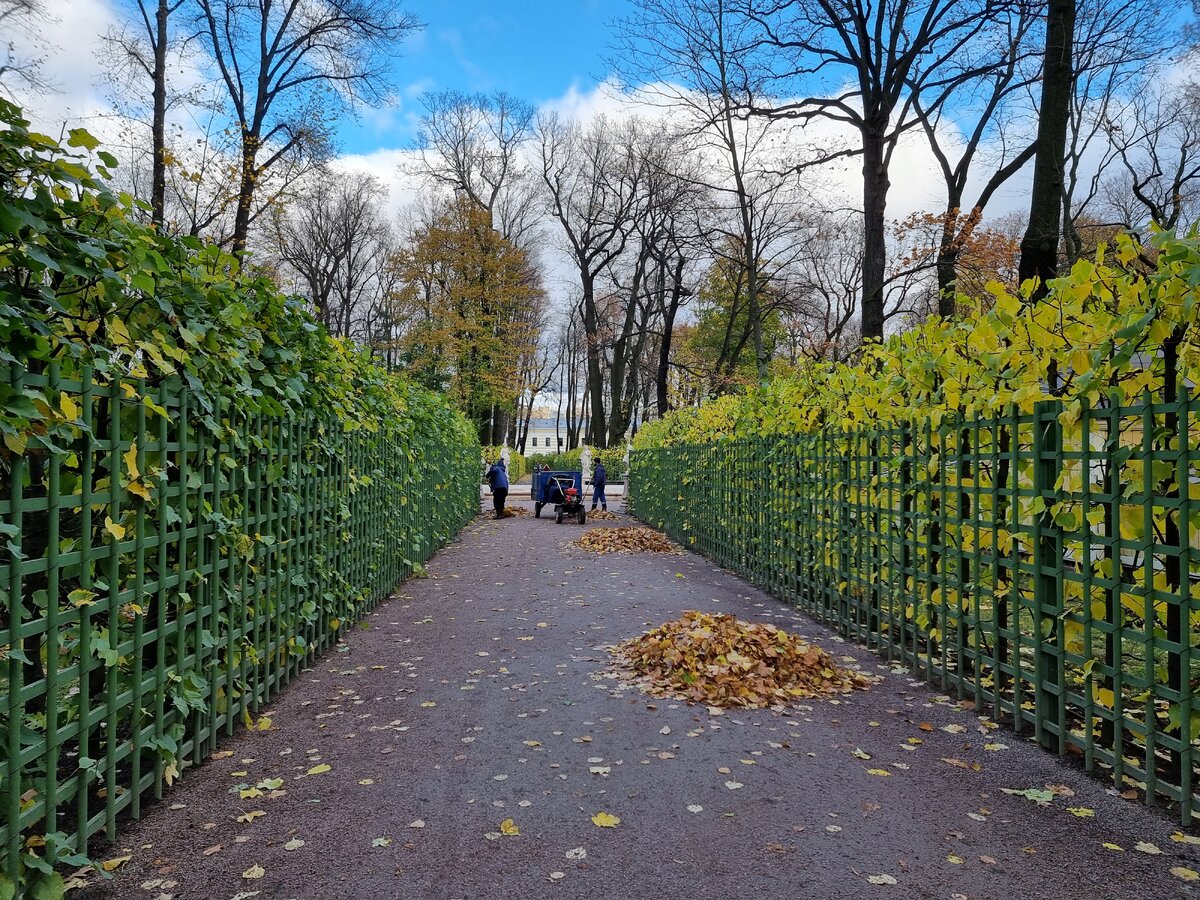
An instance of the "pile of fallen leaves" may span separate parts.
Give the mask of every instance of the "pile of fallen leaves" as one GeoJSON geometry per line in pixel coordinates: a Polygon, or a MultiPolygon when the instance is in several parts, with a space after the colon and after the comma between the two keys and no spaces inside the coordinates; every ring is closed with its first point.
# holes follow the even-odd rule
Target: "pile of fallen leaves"
{"type": "Polygon", "coordinates": [[[661,533],[649,528],[638,526],[591,529],[584,533],[575,543],[579,548],[597,553],[626,552],[677,552],[673,544],[661,533]]]}
{"type": "Polygon", "coordinates": [[[503,517],[507,518],[525,516],[531,515],[528,509],[524,507],[505,507],[503,513],[503,517]]]}
{"type": "Polygon", "coordinates": [[[596,510],[590,512],[587,514],[589,519],[602,520],[617,520],[621,518],[620,516],[613,512],[605,510],[596,510]]]}
{"type": "Polygon", "coordinates": [[[723,708],[742,707],[760,708],[802,699],[842,694],[871,685],[870,677],[837,664],[827,652],[770,624],[750,624],[731,615],[686,611],[682,617],[613,648],[614,652],[632,665],[633,669],[645,678],[650,692],[659,696],[670,696],[723,708]]]}

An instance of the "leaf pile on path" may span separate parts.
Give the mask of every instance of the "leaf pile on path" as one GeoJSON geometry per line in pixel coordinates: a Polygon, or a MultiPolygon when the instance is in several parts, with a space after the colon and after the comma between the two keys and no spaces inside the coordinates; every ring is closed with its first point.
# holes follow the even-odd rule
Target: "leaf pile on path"
{"type": "Polygon", "coordinates": [[[588,518],[593,520],[614,521],[618,520],[622,517],[615,513],[605,510],[595,510],[588,513],[588,518]]]}
{"type": "Polygon", "coordinates": [[[683,616],[613,648],[613,652],[631,664],[634,670],[647,680],[650,693],[726,708],[759,708],[804,699],[830,696],[867,688],[872,682],[867,675],[838,665],[827,652],[771,624],[752,624],[730,615],[686,611],[683,616]]]}
{"type": "Polygon", "coordinates": [[[503,512],[503,516],[506,518],[525,516],[530,515],[529,510],[523,507],[506,507],[503,512]]]}
{"type": "Polygon", "coordinates": [[[632,552],[677,552],[675,547],[663,534],[647,527],[635,526],[589,529],[574,544],[580,548],[594,553],[632,552]]]}

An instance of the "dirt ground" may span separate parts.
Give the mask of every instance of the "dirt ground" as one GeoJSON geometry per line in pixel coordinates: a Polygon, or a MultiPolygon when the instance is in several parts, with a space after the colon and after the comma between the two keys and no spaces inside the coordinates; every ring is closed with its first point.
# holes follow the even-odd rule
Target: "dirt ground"
{"type": "Polygon", "coordinates": [[[1172,898],[1198,895],[1172,868],[1200,869],[1200,847],[1171,840],[1176,827],[1167,815],[1122,799],[1105,785],[919,683],[694,554],[591,555],[569,545],[581,527],[525,516],[499,521],[480,518],[428,565],[428,577],[409,582],[272,704],[268,732],[241,732],[222,746],[232,753],[191,771],[138,822],[125,824],[120,845],[99,850],[102,860],[132,854],[113,879],[72,895],[87,898],[590,898],[971,898],[1172,898]],[[883,680],[872,689],[837,701],[811,701],[786,711],[724,712],[648,697],[613,675],[607,647],[688,610],[727,612],[788,627],[883,680]],[[1059,792],[1047,806],[1005,791],[1049,786],[1059,792]],[[599,827],[592,818],[603,811],[621,819],[616,827],[599,827]]]}

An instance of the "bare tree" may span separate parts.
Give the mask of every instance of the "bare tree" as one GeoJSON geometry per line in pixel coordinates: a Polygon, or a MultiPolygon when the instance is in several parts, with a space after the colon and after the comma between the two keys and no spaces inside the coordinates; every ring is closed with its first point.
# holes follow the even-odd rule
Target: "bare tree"
{"type": "MultiPolygon", "coordinates": [[[[748,324],[760,379],[766,377],[769,358],[763,339],[760,295],[763,285],[762,267],[770,246],[782,238],[778,226],[788,218],[779,214],[781,202],[787,197],[796,163],[786,164],[781,157],[796,151],[782,142],[783,136],[747,113],[765,103],[763,83],[767,66],[755,49],[756,35],[751,23],[727,0],[637,0],[634,14],[620,22],[617,66],[629,75],[656,83],[657,99],[678,113],[679,125],[691,135],[712,174],[706,178],[696,177],[726,214],[716,252],[736,251],[744,268],[748,324]]],[[[837,158],[839,151],[817,153],[813,162],[837,158]]]]}
{"type": "Polygon", "coordinates": [[[276,163],[294,153],[324,153],[336,111],[353,109],[364,100],[383,101],[389,81],[389,63],[400,42],[420,24],[389,0],[228,0],[196,0],[202,28],[219,77],[227,91],[240,132],[239,184],[232,240],[232,251],[240,257],[245,252],[257,185],[276,163]]]}
{"type": "Polygon", "coordinates": [[[425,109],[417,139],[421,159],[417,170],[437,183],[463,193],[488,212],[494,227],[508,240],[520,245],[533,227],[536,193],[521,152],[532,136],[534,115],[532,106],[503,92],[487,95],[446,91],[424,95],[422,99],[425,109]]]}
{"type": "Polygon", "coordinates": [[[818,216],[810,236],[807,250],[788,274],[791,299],[783,308],[781,318],[788,339],[789,361],[794,364],[801,358],[846,359],[861,337],[857,331],[858,308],[862,284],[862,227],[853,215],[828,213],[818,216]]]}
{"type": "Polygon", "coordinates": [[[992,21],[1009,8],[1011,0],[893,0],[866,5],[856,0],[745,0],[746,15],[762,32],[754,46],[771,48],[776,54],[769,84],[777,96],[796,98],[754,107],[752,113],[808,121],[821,118],[849,125],[857,132],[863,164],[863,224],[864,230],[862,332],[864,338],[881,338],[884,329],[887,277],[886,213],[891,158],[902,135],[925,117],[935,115],[959,85],[989,73],[999,64],[995,59],[969,54],[975,64],[961,66],[965,53],[992,21]]]}
{"type": "Polygon", "coordinates": [[[1138,95],[1113,117],[1106,129],[1123,171],[1105,186],[1110,208],[1117,211],[1118,220],[1130,231],[1140,231],[1147,222],[1163,230],[1188,227],[1200,217],[1200,85],[1193,83],[1181,88],[1152,89],[1138,95]]]}
{"type": "Polygon", "coordinates": [[[317,317],[333,335],[352,337],[356,317],[365,316],[386,294],[386,285],[379,280],[393,250],[393,236],[382,211],[387,189],[375,177],[362,173],[337,173],[319,169],[275,218],[275,250],[285,275],[290,273],[312,304],[317,317]]]}
{"type": "MultiPolygon", "coordinates": [[[[966,53],[958,66],[982,72],[977,78],[951,79],[949,95],[932,114],[926,114],[920,98],[914,98],[914,111],[923,128],[945,184],[946,202],[937,249],[938,314],[945,319],[956,314],[957,267],[962,248],[982,219],[983,213],[993,195],[1034,157],[1038,145],[1014,130],[1021,136],[1015,141],[1009,136],[1013,107],[1026,98],[1028,88],[1040,79],[1042,49],[1035,40],[1040,18],[1031,3],[1019,3],[999,10],[970,51],[983,57],[972,61],[966,53]],[[968,186],[982,164],[989,173],[972,201],[967,201],[968,186]]],[[[1028,105],[1016,114],[1029,114],[1028,105]]]]}
{"type": "Polygon", "coordinates": [[[636,126],[630,123],[613,123],[600,116],[585,127],[550,115],[540,117],[536,129],[546,204],[551,217],[560,225],[569,255],[580,278],[581,296],[579,301],[587,361],[586,390],[589,399],[588,442],[603,446],[607,437],[602,360],[600,312],[597,301],[597,280],[625,250],[641,199],[640,180],[645,170],[638,159],[636,126]]]}
{"type": "Polygon", "coordinates": [[[653,384],[659,376],[644,364],[657,332],[669,352],[669,330],[685,296],[691,293],[683,283],[689,264],[707,252],[699,233],[700,204],[708,197],[698,178],[700,165],[686,136],[667,131],[655,132],[647,129],[640,132],[637,149],[638,163],[643,171],[638,183],[641,196],[633,222],[628,254],[608,271],[618,302],[612,305],[618,321],[610,322],[611,340],[608,400],[608,445],[617,447],[636,420],[635,409],[646,384],[653,384]]]}
{"type": "Polygon", "coordinates": [[[1120,210],[1120,220],[1129,230],[1140,231],[1146,221],[1165,231],[1193,224],[1200,215],[1200,84],[1192,83],[1181,88],[1154,88],[1138,94],[1107,123],[1106,131],[1124,172],[1106,187],[1110,205],[1120,210]]]}
{"type": "Polygon", "coordinates": [[[1120,155],[1108,135],[1108,125],[1124,106],[1152,87],[1164,64],[1178,46],[1180,36],[1172,16],[1155,0],[1077,0],[1072,53],[1073,81],[1068,110],[1069,120],[1066,143],[1062,195],[1062,250],[1068,263],[1072,263],[1084,253],[1086,241],[1081,231],[1096,220],[1097,213],[1092,207],[1103,191],[1103,183],[1120,155]]]}
{"type": "Polygon", "coordinates": [[[109,48],[110,75],[118,82],[115,100],[123,113],[127,113],[132,104],[127,100],[131,96],[140,100],[139,83],[144,79],[149,81],[151,98],[150,119],[151,143],[151,221],[161,228],[165,221],[168,154],[166,140],[167,119],[169,100],[168,57],[174,43],[183,44],[184,40],[175,41],[171,26],[173,16],[188,0],[132,0],[138,24],[127,24],[110,32],[105,41],[109,48]],[[132,78],[120,78],[122,72],[127,70],[132,78]]]}
{"type": "Polygon", "coordinates": [[[10,92],[19,87],[45,92],[53,89],[53,85],[46,80],[41,70],[48,47],[39,34],[38,25],[45,17],[44,0],[0,0],[0,34],[7,36],[0,39],[0,91],[10,92]]]}

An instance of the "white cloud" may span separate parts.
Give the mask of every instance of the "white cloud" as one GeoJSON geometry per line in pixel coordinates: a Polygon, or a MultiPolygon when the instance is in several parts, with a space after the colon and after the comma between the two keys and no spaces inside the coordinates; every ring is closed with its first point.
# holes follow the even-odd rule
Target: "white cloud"
{"type": "MultiPolygon", "coordinates": [[[[56,92],[37,96],[18,90],[16,99],[24,104],[26,115],[36,127],[56,135],[63,126],[91,125],[112,109],[102,86],[103,66],[97,55],[103,46],[103,36],[120,20],[109,0],[45,0],[45,18],[36,24],[37,33],[46,46],[44,50],[31,43],[26,46],[30,53],[45,56],[42,72],[43,77],[58,88],[56,92]]],[[[25,49],[21,45],[28,37],[17,32],[13,37],[19,51],[25,49]]]]}
{"type": "Polygon", "coordinates": [[[392,222],[397,219],[402,210],[413,205],[426,188],[421,177],[409,173],[420,157],[415,150],[399,148],[382,148],[368,153],[343,155],[332,161],[331,166],[334,171],[351,172],[365,172],[379,179],[389,189],[389,200],[387,206],[392,222]]]}

